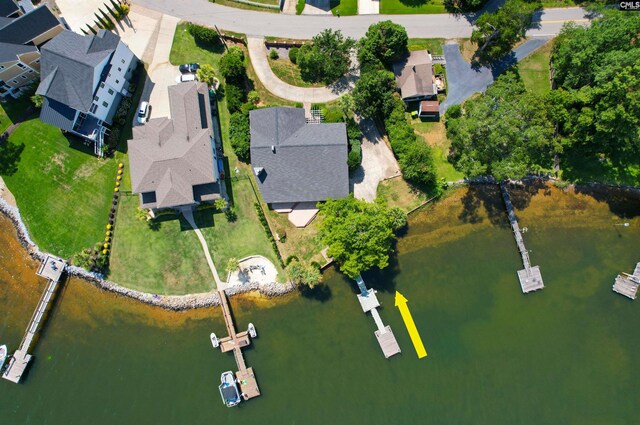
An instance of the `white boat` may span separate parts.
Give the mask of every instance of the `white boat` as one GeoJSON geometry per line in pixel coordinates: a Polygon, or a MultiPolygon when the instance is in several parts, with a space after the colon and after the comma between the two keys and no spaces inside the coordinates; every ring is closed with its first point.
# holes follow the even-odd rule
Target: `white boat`
{"type": "Polygon", "coordinates": [[[0,370],[2,370],[3,365],[4,367],[5,359],[6,361],[8,351],[6,345],[2,345],[1,347],[0,345],[0,370]]]}
{"type": "Polygon", "coordinates": [[[251,323],[249,323],[248,328],[248,332],[251,338],[253,338],[257,337],[257,333],[255,328],[253,324],[251,323]]]}
{"type": "Polygon", "coordinates": [[[240,403],[241,400],[240,396],[235,379],[231,371],[228,371],[221,374],[221,383],[219,388],[223,403],[228,407],[233,407],[240,403]]]}
{"type": "Polygon", "coordinates": [[[211,341],[213,348],[218,348],[219,346],[219,341],[215,334],[216,333],[211,333],[210,336],[211,341]]]}

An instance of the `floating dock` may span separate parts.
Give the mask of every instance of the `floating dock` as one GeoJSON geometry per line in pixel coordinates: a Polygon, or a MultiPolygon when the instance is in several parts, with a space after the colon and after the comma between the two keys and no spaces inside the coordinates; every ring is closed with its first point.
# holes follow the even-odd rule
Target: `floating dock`
{"type": "Polygon", "coordinates": [[[522,231],[519,226],[505,183],[501,183],[500,187],[510,222],[517,245],[522,258],[524,269],[517,272],[523,294],[538,290],[543,289],[544,285],[539,266],[531,266],[528,250],[526,248],[522,235],[522,231]]]}
{"type": "Polygon", "coordinates": [[[39,301],[36,309],[33,314],[19,348],[12,356],[6,369],[2,376],[3,378],[15,383],[19,383],[32,357],[28,352],[32,347],[33,341],[49,307],[55,293],[59,285],[60,278],[66,266],[66,262],[56,257],[48,256],[43,261],[39,269],[36,274],[45,278],[49,281],[39,301]]]}
{"type": "Polygon", "coordinates": [[[637,296],[638,288],[640,285],[640,261],[636,266],[633,274],[622,273],[616,277],[612,290],[633,300],[635,300],[637,296]]]}
{"type": "Polygon", "coordinates": [[[250,345],[250,337],[248,331],[236,333],[230,309],[226,295],[223,290],[218,290],[223,310],[224,319],[229,336],[219,340],[221,352],[233,351],[238,370],[236,373],[236,380],[240,388],[241,395],[245,401],[260,395],[260,391],[252,368],[246,366],[241,349],[250,345]]]}
{"type": "Polygon", "coordinates": [[[388,358],[401,352],[400,348],[390,326],[384,325],[377,309],[380,305],[374,290],[367,288],[361,276],[357,276],[356,281],[361,292],[358,296],[358,299],[362,308],[365,313],[370,312],[375,322],[378,329],[374,333],[385,357],[388,358]]]}

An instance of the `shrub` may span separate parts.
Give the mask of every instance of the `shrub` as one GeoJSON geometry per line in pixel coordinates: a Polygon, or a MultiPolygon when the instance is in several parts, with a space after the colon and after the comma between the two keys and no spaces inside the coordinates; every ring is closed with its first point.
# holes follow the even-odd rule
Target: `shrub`
{"type": "Polygon", "coordinates": [[[311,288],[321,282],[322,276],[318,268],[303,264],[296,260],[289,263],[286,268],[287,275],[292,282],[298,285],[305,285],[311,288]]]}
{"type": "Polygon", "coordinates": [[[223,76],[228,82],[243,83],[246,76],[246,71],[244,59],[244,54],[241,48],[234,46],[229,48],[228,52],[223,55],[220,60],[220,71],[223,76]]]}
{"type": "Polygon", "coordinates": [[[222,198],[218,198],[220,199],[216,199],[213,204],[215,209],[219,211],[223,211],[227,206],[228,205],[226,199],[222,198]]]}
{"type": "Polygon", "coordinates": [[[324,122],[329,123],[335,123],[344,122],[344,117],[341,109],[337,108],[328,108],[324,107],[322,110],[324,117],[324,122]]]}
{"type": "Polygon", "coordinates": [[[299,50],[299,48],[295,47],[291,47],[293,48],[290,48],[288,53],[289,59],[293,64],[296,64],[297,62],[297,57],[299,50]]]}
{"type": "Polygon", "coordinates": [[[240,112],[236,112],[231,115],[230,122],[230,139],[233,150],[241,161],[245,162],[249,162],[250,158],[250,135],[249,116],[240,112]]]}
{"type": "Polygon", "coordinates": [[[238,112],[246,100],[246,95],[244,91],[239,87],[233,84],[227,84],[225,92],[225,96],[227,100],[227,106],[231,114],[238,112]]]}
{"type": "Polygon", "coordinates": [[[218,44],[220,40],[218,33],[213,29],[194,24],[189,23],[187,26],[187,30],[189,34],[193,36],[196,42],[205,44],[214,45],[218,44]]]}
{"type": "Polygon", "coordinates": [[[209,86],[212,86],[214,83],[215,75],[215,71],[212,65],[208,64],[203,64],[196,72],[198,80],[205,83],[209,86]]]}
{"type": "Polygon", "coordinates": [[[387,20],[371,25],[368,29],[365,37],[360,40],[360,45],[359,58],[362,63],[371,63],[373,58],[375,58],[387,64],[390,64],[403,56],[408,52],[408,36],[404,27],[391,21],[387,20]]]}
{"type": "Polygon", "coordinates": [[[229,207],[225,212],[225,218],[226,218],[228,222],[235,222],[237,219],[237,212],[235,208],[236,207],[229,207]]]}
{"type": "Polygon", "coordinates": [[[258,92],[254,90],[248,93],[247,98],[248,102],[255,105],[259,103],[260,101],[260,97],[258,92]]]}
{"type": "Polygon", "coordinates": [[[360,143],[350,145],[351,149],[348,155],[348,167],[351,172],[356,169],[360,166],[362,158],[361,155],[361,147],[360,143]]]}
{"type": "Polygon", "coordinates": [[[30,97],[31,102],[33,103],[36,108],[41,108],[42,105],[44,100],[44,97],[40,95],[34,95],[30,97]]]}
{"type": "Polygon", "coordinates": [[[295,255],[291,255],[287,257],[285,261],[285,266],[287,266],[293,261],[299,261],[298,257],[295,255]]]}
{"type": "Polygon", "coordinates": [[[279,59],[279,55],[276,49],[271,49],[269,53],[269,58],[273,60],[275,60],[279,59]]]}
{"type": "Polygon", "coordinates": [[[277,257],[280,264],[284,267],[284,263],[283,262],[275,240],[272,234],[265,216],[261,206],[257,201],[254,206],[259,219],[265,231],[267,238],[271,241],[272,247],[277,257]]]}
{"type": "Polygon", "coordinates": [[[126,4],[122,4],[120,7],[120,11],[123,17],[129,14],[130,6],[126,4]]]}

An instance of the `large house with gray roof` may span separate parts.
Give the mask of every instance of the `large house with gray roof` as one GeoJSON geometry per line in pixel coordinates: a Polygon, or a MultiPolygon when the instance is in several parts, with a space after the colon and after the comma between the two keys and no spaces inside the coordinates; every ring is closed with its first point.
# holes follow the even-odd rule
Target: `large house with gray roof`
{"type": "Polygon", "coordinates": [[[35,8],[30,2],[23,2],[19,5],[10,0],[0,0],[0,98],[19,97],[38,81],[40,70],[40,47],[65,29],[62,24],[45,3],[35,8]]]}
{"type": "Polygon", "coordinates": [[[130,96],[129,85],[138,62],[132,51],[112,32],[101,30],[95,35],[81,35],[65,29],[42,48],[41,69],[41,82],[37,90],[44,98],[40,119],[65,131],[95,142],[95,154],[101,155],[104,138],[123,97],[130,96]]]}
{"type": "Polygon", "coordinates": [[[251,165],[255,174],[258,186],[264,200],[271,208],[278,209],[284,204],[313,203],[332,198],[343,198],[349,195],[348,158],[348,146],[345,123],[308,123],[303,108],[272,107],[250,111],[251,165]]]}
{"type": "Polygon", "coordinates": [[[176,208],[195,205],[220,198],[220,188],[218,162],[215,148],[209,92],[207,85],[200,82],[187,82],[168,87],[171,118],[153,118],[143,125],[133,127],[133,139],[128,141],[128,150],[132,191],[140,195],[140,206],[153,211],[168,208],[176,208]]]}

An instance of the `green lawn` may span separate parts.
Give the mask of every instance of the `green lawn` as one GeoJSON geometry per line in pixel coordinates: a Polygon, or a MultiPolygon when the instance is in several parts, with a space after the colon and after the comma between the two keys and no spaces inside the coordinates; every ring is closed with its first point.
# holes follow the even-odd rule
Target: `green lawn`
{"type": "Polygon", "coordinates": [[[446,135],[446,130],[443,121],[423,121],[417,118],[412,118],[410,121],[413,127],[416,131],[433,149],[435,163],[437,168],[438,178],[443,178],[447,181],[456,181],[461,179],[465,176],[455,169],[447,158],[450,146],[450,142],[446,135]]]}
{"type": "Polygon", "coordinates": [[[179,218],[175,215],[162,216],[158,218],[159,228],[153,231],[146,222],[136,218],[135,213],[139,205],[139,195],[121,195],[115,229],[110,264],[110,272],[109,279],[129,288],[157,294],[180,294],[206,292],[216,287],[215,283],[196,235],[182,216],[179,218]]]}
{"type": "Polygon", "coordinates": [[[525,85],[528,90],[542,94],[548,93],[550,90],[549,71],[549,63],[552,46],[552,42],[548,42],[534,53],[522,61],[518,65],[518,71],[525,85]]]}
{"type": "Polygon", "coordinates": [[[221,279],[226,280],[225,267],[229,259],[233,257],[240,259],[252,255],[261,255],[267,257],[276,267],[281,274],[281,270],[278,260],[263,227],[258,218],[253,204],[258,201],[255,196],[249,179],[243,179],[233,182],[233,203],[236,208],[238,219],[234,222],[229,222],[222,213],[213,215],[207,211],[201,212],[196,216],[196,220],[208,244],[221,279]]]}
{"type": "Polygon", "coordinates": [[[272,70],[277,77],[283,81],[294,86],[303,87],[322,87],[326,85],[320,83],[313,83],[307,82],[302,79],[299,67],[291,62],[288,58],[281,58],[274,60],[270,58],[268,60],[272,70]]]}
{"type": "Polygon", "coordinates": [[[9,139],[8,143],[0,152],[0,173],[15,196],[23,217],[34,241],[42,249],[66,258],[101,241],[107,221],[117,168],[117,159],[98,159],[93,154],[93,146],[88,147],[76,139],[67,139],[60,130],[37,119],[32,119],[21,124],[9,139]]]}
{"type": "Polygon", "coordinates": [[[358,14],[358,4],[357,0],[331,0],[330,5],[333,15],[347,16],[356,15],[358,14]]]}
{"type": "Polygon", "coordinates": [[[428,14],[447,13],[442,0],[380,0],[380,14],[428,14]]]}
{"type": "Polygon", "coordinates": [[[443,49],[444,39],[434,38],[415,38],[413,39],[409,39],[408,45],[409,51],[422,50],[427,49],[431,54],[436,55],[443,55],[443,49]]]}
{"type": "MultiPolygon", "coordinates": [[[[221,5],[240,9],[247,10],[253,10],[262,12],[279,13],[279,9],[275,9],[257,6],[249,4],[242,3],[231,0],[210,0],[210,2],[214,2],[221,5]]],[[[279,4],[276,2],[274,3],[275,0],[250,0],[257,3],[270,4],[279,4]]]]}
{"type": "Polygon", "coordinates": [[[6,103],[0,103],[0,134],[4,132],[8,127],[22,116],[31,104],[29,100],[24,98],[21,98],[16,100],[12,99],[6,103]]]}

